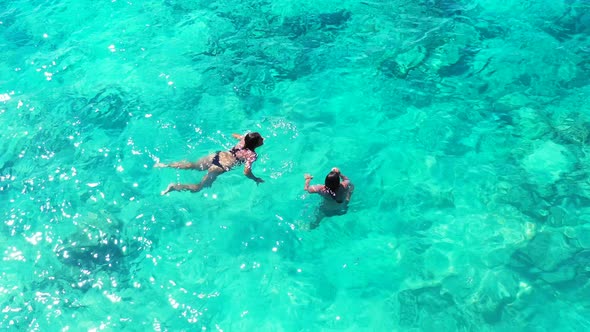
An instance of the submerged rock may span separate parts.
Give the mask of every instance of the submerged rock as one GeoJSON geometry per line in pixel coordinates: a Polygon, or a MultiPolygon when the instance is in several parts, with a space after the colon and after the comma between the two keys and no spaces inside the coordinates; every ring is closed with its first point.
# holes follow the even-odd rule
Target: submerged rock
{"type": "Polygon", "coordinates": [[[525,157],[522,163],[524,167],[535,181],[540,184],[551,184],[558,180],[563,174],[571,171],[574,166],[574,162],[571,158],[568,149],[550,140],[538,143],[536,147],[532,153],[525,157]]]}
{"type": "Polygon", "coordinates": [[[71,243],[57,250],[56,254],[60,261],[66,265],[75,266],[85,270],[94,271],[100,269],[116,270],[122,267],[126,248],[121,240],[115,236],[111,236],[100,240],[94,244],[89,244],[71,243]]]}
{"type": "Polygon", "coordinates": [[[344,10],[334,12],[317,14],[315,15],[306,15],[287,17],[283,20],[283,22],[275,31],[281,34],[287,35],[291,39],[298,38],[312,31],[323,30],[336,30],[341,29],[346,26],[351,17],[351,12],[344,10]]]}
{"type": "Polygon", "coordinates": [[[128,123],[131,117],[130,111],[134,100],[118,86],[108,86],[97,92],[96,95],[88,100],[87,104],[82,107],[77,115],[81,118],[83,125],[90,126],[98,126],[108,131],[120,132],[124,130],[128,123]]]}
{"type": "Polygon", "coordinates": [[[509,265],[524,274],[533,275],[543,271],[548,272],[553,271],[565,261],[571,258],[578,249],[571,246],[566,242],[562,233],[558,232],[553,232],[545,231],[537,233],[533,239],[523,248],[516,250],[512,255],[509,265]]]}
{"type": "Polygon", "coordinates": [[[383,60],[380,65],[380,70],[388,77],[406,78],[410,71],[421,65],[427,57],[427,49],[421,45],[417,45],[404,52],[398,53],[383,60]]]}
{"type": "Polygon", "coordinates": [[[528,107],[522,107],[514,112],[515,114],[513,123],[518,130],[519,135],[525,139],[530,140],[542,139],[548,135],[552,130],[547,118],[546,113],[542,111],[528,107]]]}
{"type": "Polygon", "coordinates": [[[559,137],[560,138],[567,143],[584,145],[590,138],[590,119],[584,114],[577,112],[572,112],[570,113],[564,113],[556,114],[552,120],[552,124],[559,137]]]}
{"type": "Polygon", "coordinates": [[[57,246],[54,250],[57,257],[63,264],[79,268],[91,272],[95,272],[101,270],[120,270],[124,268],[126,258],[129,253],[129,245],[124,241],[121,233],[123,224],[106,210],[100,210],[96,212],[88,212],[84,222],[78,222],[79,230],[63,240],[60,240],[61,244],[57,246]]]}
{"type": "Polygon", "coordinates": [[[423,288],[413,289],[408,289],[400,291],[397,296],[399,311],[399,326],[405,328],[418,328],[422,330],[431,330],[433,327],[436,330],[454,330],[459,326],[469,325],[469,322],[464,321],[452,295],[444,290],[441,286],[428,286],[423,288]],[[433,316],[438,318],[433,321],[433,316]]]}

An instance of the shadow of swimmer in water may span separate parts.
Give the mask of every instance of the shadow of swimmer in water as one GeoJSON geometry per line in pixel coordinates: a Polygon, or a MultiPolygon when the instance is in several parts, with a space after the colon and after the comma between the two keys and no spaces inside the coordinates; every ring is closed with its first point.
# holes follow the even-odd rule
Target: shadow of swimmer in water
{"type": "Polygon", "coordinates": [[[354,190],[354,186],[346,176],[342,174],[338,168],[334,167],[326,177],[323,185],[316,185],[310,186],[310,182],[314,177],[308,174],[304,174],[305,180],[304,190],[310,193],[316,193],[323,197],[316,219],[310,225],[310,230],[318,227],[321,220],[325,217],[329,217],[346,214],[348,208],[348,204],[354,190]]]}

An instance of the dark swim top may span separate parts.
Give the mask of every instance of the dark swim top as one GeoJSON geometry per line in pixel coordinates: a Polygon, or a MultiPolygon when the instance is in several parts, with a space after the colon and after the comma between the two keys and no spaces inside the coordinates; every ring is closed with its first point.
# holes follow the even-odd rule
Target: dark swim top
{"type": "MultiPolygon", "coordinates": [[[[243,164],[246,160],[237,156],[237,153],[242,150],[248,150],[247,148],[241,147],[243,148],[234,147],[227,152],[231,153],[236,159],[236,163],[233,165],[238,165],[243,164]]],[[[213,158],[211,162],[211,164],[217,166],[226,170],[228,170],[232,167],[228,167],[221,164],[220,159],[220,155],[221,151],[217,151],[213,158]]]]}
{"type": "Polygon", "coordinates": [[[227,151],[235,157],[235,161],[232,166],[244,164],[246,168],[251,168],[252,164],[256,161],[257,157],[256,152],[252,150],[245,147],[245,143],[243,137],[239,143],[229,150],[227,151]]]}
{"type": "Polygon", "coordinates": [[[247,148],[243,147],[239,148],[236,146],[229,150],[229,151],[232,155],[236,156],[237,152],[243,150],[247,150],[247,148]]]}
{"type": "Polygon", "coordinates": [[[324,185],[324,188],[325,190],[330,196],[333,200],[340,204],[344,202],[344,200],[339,200],[335,197],[337,197],[337,193],[333,191],[328,187],[324,185]]]}
{"type": "Polygon", "coordinates": [[[245,160],[237,156],[237,154],[239,151],[246,150],[250,150],[244,147],[239,148],[236,146],[229,150],[229,151],[236,159],[238,165],[242,164],[246,161],[245,160]]]}

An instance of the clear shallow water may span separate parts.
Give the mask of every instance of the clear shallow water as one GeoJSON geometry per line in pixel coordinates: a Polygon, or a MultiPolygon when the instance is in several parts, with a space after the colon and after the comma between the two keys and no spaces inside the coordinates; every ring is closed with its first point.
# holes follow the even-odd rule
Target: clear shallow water
{"type": "Polygon", "coordinates": [[[590,121],[588,110],[590,5],[585,1],[500,2],[482,1],[363,2],[324,1],[318,4],[288,2],[90,1],[2,1],[0,8],[0,136],[0,197],[2,268],[0,273],[1,327],[19,330],[268,330],[277,331],[358,330],[587,330],[590,250],[588,152],[590,121]],[[176,193],[163,197],[158,194],[170,181],[195,182],[203,174],[151,168],[156,161],[194,159],[232,143],[231,132],[260,131],[267,139],[253,171],[267,181],[258,187],[236,171],[221,176],[212,188],[198,194],[176,193]],[[357,185],[348,215],[325,219],[317,230],[307,230],[320,200],[303,194],[303,174],[308,172],[320,179],[336,165],[357,185]]]}

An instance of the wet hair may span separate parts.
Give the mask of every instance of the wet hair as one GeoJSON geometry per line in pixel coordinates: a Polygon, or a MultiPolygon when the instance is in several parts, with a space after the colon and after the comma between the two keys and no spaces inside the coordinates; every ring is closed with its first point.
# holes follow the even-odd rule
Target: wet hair
{"type": "Polygon", "coordinates": [[[329,191],[330,195],[335,199],[336,193],[340,185],[340,178],[339,173],[332,171],[326,176],[325,181],[325,187],[330,190],[329,191]]]}
{"type": "Polygon", "coordinates": [[[250,150],[253,150],[257,147],[261,146],[263,142],[263,138],[261,136],[258,132],[253,132],[246,134],[244,138],[244,143],[245,141],[244,147],[250,150]]]}

